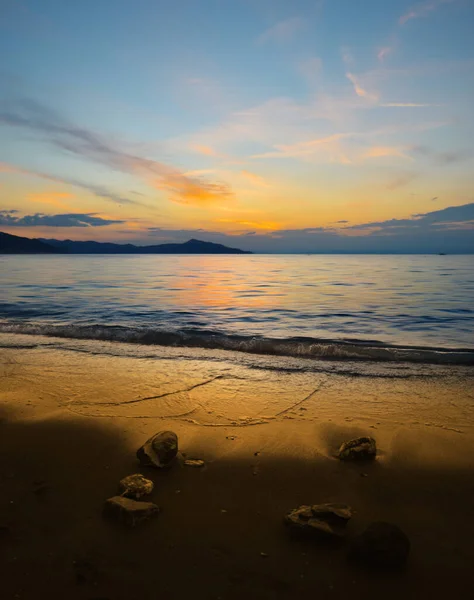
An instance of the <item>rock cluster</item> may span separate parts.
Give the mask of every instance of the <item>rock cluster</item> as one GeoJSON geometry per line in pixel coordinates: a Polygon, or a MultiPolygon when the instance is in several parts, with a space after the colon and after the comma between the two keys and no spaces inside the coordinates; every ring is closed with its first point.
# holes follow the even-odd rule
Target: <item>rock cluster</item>
{"type": "MultiPolygon", "coordinates": [[[[155,503],[142,501],[141,497],[149,495],[153,492],[154,486],[153,481],[145,477],[140,473],[136,473],[123,478],[119,483],[119,494],[106,500],[103,509],[103,516],[132,528],[160,513],[160,509],[155,503]]],[[[160,431],[150,438],[138,449],[136,454],[141,466],[162,469],[170,468],[175,462],[178,452],[178,438],[175,432],[169,431],[160,431]]],[[[203,467],[205,462],[199,459],[187,459],[183,464],[190,467],[199,468],[203,467]]]]}
{"type": "MultiPolygon", "coordinates": [[[[353,561],[368,567],[382,569],[401,569],[407,562],[410,550],[410,541],[406,534],[396,525],[384,522],[374,522],[368,526],[366,530],[352,539],[349,545],[348,558],[353,561]]],[[[324,539],[334,538],[339,539],[346,537],[347,531],[347,525],[353,514],[351,508],[344,504],[317,504],[315,505],[304,505],[290,511],[285,517],[285,521],[293,530],[312,535],[317,538],[324,539]]],[[[375,460],[377,452],[375,439],[368,437],[360,437],[344,442],[340,447],[336,457],[343,461],[360,461],[375,460]]]]}

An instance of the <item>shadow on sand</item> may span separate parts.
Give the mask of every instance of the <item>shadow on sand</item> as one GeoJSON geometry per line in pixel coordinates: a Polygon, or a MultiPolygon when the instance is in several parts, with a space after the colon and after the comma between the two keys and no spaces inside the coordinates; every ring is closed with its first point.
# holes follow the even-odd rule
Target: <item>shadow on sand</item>
{"type": "MultiPolygon", "coordinates": [[[[239,460],[202,455],[197,435],[188,451],[210,461],[204,469],[186,469],[177,465],[168,472],[143,471],[156,482],[152,499],[164,510],[156,519],[132,531],[102,520],[101,511],[104,500],[115,494],[120,477],[140,470],[135,458],[135,448],[129,447],[124,431],[90,419],[67,420],[63,418],[28,423],[16,420],[13,412],[0,415],[0,478],[2,490],[0,509],[0,547],[2,570],[2,597],[23,599],[156,600],[195,598],[223,599],[328,598],[383,598],[460,597],[471,588],[471,570],[474,558],[472,510],[474,491],[472,472],[442,468],[429,469],[387,458],[368,465],[343,464],[327,456],[312,461],[253,454],[239,460]],[[349,526],[349,538],[375,520],[388,520],[401,526],[412,540],[412,553],[408,568],[400,574],[369,573],[346,563],[347,542],[336,545],[292,538],[281,520],[287,511],[301,504],[333,501],[348,503],[357,511],[349,526]]],[[[344,438],[366,432],[333,425],[324,432],[329,455],[344,438]]]]}

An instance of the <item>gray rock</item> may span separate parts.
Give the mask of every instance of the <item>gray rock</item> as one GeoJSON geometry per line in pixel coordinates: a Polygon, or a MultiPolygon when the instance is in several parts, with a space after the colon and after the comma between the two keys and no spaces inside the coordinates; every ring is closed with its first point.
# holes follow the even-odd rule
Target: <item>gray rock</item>
{"type": "Polygon", "coordinates": [[[196,468],[201,468],[205,466],[205,462],[203,460],[199,459],[186,459],[183,464],[186,466],[196,468]]]}
{"type": "Polygon", "coordinates": [[[141,464],[145,466],[149,466],[157,468],[165,468],[171,466],[178,452],[178,439],[176,434],[171,431],[163,431],[156,434],[145,443],[137,452],[137,456],[141,464]]]}
{"type": "Polygon", "coordinates": [[[106,517],[124,524],[130,527],[134,527],[143,522],[158,514],[160,510],[158,506],[149,502],[140,502],[120,496],[115,496],[105,501],[103,513],[106,517]]]}
{"type": "Polygon", "coordinates": [[[138,500],[143,496],[150,494],[153,490],[154,485],[152,481],[139,474],[133,474],[122,479],[119,483],[119,490],[122,496],[138,500]]]}
{"type": "Polygon", "coordinates": [[[376,567],[386,569],[399,569],[403,567],[407,561],[410,549],[410,541],[406,534],[397,526],[386,522],[374,522],[365,531],[354,539],[349,550],[349,558],[356,561],[371,567],[376,567]]]}
{"type": "Polygon", "coordinates": [[[341,460],[347,461],[368,460],[373,460],[376,456],[376,444],[375,439],[368,437],[359,437],[344,443],[340,446],[337,457],[341,460]]]}
{"type": "Polygon", "coordinates": [[[341,538],[345,536],[347,523],[352,515],[352,511],[350,507],[344,504],[321,504],[317,505],[304,505],[289,512],[285,518],[286,523],[294,530],[311,534],[319,535],[336,538],[341,538]]]}

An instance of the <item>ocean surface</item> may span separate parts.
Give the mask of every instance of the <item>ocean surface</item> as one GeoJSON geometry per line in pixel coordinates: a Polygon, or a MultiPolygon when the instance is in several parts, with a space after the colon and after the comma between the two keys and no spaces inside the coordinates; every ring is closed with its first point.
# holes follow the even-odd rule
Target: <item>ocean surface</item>
{"type": "Polygon", "coordinates": [[[237,350],[256,353],[309,357],[474,364],[474,256],[404,255],[234,255],[224,256],[202,255],[86,255],[54,256],[0,256],[0,332],[171,346],[185,346],[237,350]]]}

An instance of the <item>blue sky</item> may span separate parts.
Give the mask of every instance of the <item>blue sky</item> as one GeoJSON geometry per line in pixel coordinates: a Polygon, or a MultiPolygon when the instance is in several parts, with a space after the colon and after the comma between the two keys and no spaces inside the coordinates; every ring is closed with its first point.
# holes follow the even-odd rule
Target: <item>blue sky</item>
{"type": "MultiPolygon", "coordinates": [[[[33,236],[153,243],[181,238],[190,232],[225,239],[259,237],[273,250],[280,248],[304,251],[325,243],[307,233],[318,228],[349,243],[354,236],[391,237],[389,247],[396,246],[393,228],[366,224],[390,222],[473,203],[474,131],[474,43],[472,33],[474,6],[473,0],[380,1],[326,0],[316,1],[244,0],[112,1],[4,0],[0,25],[0,211],[17,210],[17,221],[0,217],[2,230],[33,236]],[[86,215],[79,227],[65,215],[86,215]],[[27,218],[45,214],[49,219],[27,218]]],[[[465,239],[459,249],[467,249],[473,234],[470,209],[460,209],[454,226],[465,239]]],[[[440,232],[428,231],[432,248],[440,246],[440,232]]]]}

